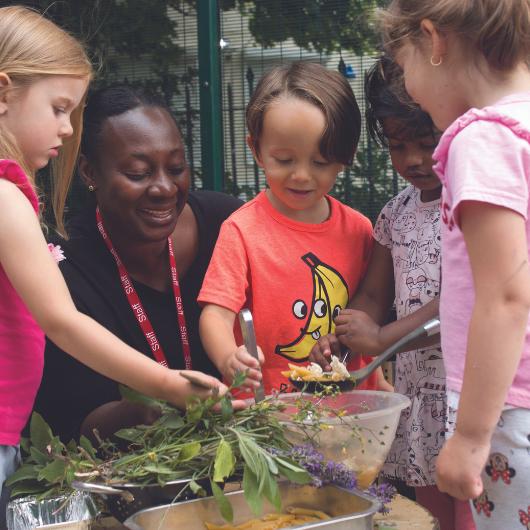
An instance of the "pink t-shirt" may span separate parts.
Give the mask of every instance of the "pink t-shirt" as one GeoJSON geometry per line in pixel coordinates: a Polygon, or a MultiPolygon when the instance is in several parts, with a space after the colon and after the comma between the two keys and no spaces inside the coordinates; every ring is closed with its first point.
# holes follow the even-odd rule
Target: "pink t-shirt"
{"type": "MultiPolygon", "coordinates": [[[[442,283],[440,307],[442,342],[447,375],[447,388],[461,392],[465,360],[468,329],[475,297],[471,270],[465,243],[459,225],[458,208],[461,203],[468,200],[484,202],[510,209],[520,214],[526,221],[527,242],[530,249],[529,187],[530,177],[530,92],[505,97],[492,106],[481,109],[471,109],[451,125],[443,135],[433,157],[437,162],[435,169],[443,184],[442,203],[442,283]]],[[[530,322],[527,327],[523,353],[516,375],[507,395],[506,404],[530,409],[530,322]]]]}
{"type": "MultiPolygon", "coordinates": [[[[44,361],[44,334],[11,284],[0,264],[0,445],[15,445],[19,443],[20,434],[26,423],[33,407],[34,399],[41,380],[44,361]]],[[[15,162],[8,160],[0,160],[0,178],[6,179],[16,184],[26,196],[38,213],[38,199],[27,177],[19,166],[15,162]]]]}

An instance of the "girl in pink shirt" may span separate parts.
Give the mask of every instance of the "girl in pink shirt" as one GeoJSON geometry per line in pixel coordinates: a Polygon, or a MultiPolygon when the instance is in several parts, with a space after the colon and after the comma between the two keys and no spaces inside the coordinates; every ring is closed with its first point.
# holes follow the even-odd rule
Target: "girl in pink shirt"
{"type": "MultiPolygon", "coordinates": [[[[20,7],[0,8],[0,496],[4,479],[15,470],[20,433],[29,417],[43,369],[44,332],[59,346],[96,371],[145,393],[183,406],[189,393],[208,395],[208,391],[194,387],[175,370],[168,369],[126,345],[94,321],[76,310],[58,267],[47,246],[39,222],[39,208],[33,175],[52,158],[56,159],[54,181],[54,207],[59,231],[63,229],[61,218],[81,135],[81,117],[85,95],[92,72],[90,63],[82,47],[76,40],[36,12],[20,7]]],[[[196,373],[210,387],[226,391],[226,387],[214,378],[196,373]]],[[[5,512],[0,499],[0,527],[5,512]]]]}
{"type": "Polygon", "coordinates": [[[403,69],[407,91],[431,116],[438,128],[445,131],[434,155],[437,172],[442,182],[442,285],[441,300],[442,346],[446,366],[449,403],[459,406],[455,432],[443,448],[437,461],[437,481],[439,488],[461,499],[473,499],[475,521],[478,529],[529,528],[530,454],[530,274],[529,266],[530,214],[529,203],[530,162],[530,74],[527,61],[530,54],[530,1],[523,0],[393,0],[383,18],[386,43],[403,69]]]}

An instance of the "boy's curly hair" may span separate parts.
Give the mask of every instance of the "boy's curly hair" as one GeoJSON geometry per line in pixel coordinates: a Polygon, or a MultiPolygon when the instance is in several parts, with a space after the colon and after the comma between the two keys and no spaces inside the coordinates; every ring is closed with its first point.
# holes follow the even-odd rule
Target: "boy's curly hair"
{"type": "Polygon", "coordinates": [[[368,133],[373,140],[383,146],[388,146],[388,141],[383,128],[385,118],[392,118],[398,122],[400,126],[394,133],[409,139],[425,136],[431,134],[433,138],[437,135],[437,131],[429,115],[425,112],[410,98],[405,89],[401,69],[390,57],[383,55],[375,63],[365,75],[366,119],[368,133]]]}

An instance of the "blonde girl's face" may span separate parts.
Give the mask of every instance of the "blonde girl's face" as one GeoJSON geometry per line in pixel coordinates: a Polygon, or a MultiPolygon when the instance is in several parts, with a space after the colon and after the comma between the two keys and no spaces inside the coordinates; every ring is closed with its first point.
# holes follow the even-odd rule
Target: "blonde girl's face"
{"type": "Polygon", "coordinates": [[[334,185],[337,175],[343,168],[342,164],[326,160],[320,152],[319,145],[326,126],[325,116],[317,106],[301,99],[292,97],[283,97],[274,101],[265,112],[261,137],[259,143],[259,154],[255,155],[258,164],[264,171],[269,188],[267,194],[274,207],[288,217],[305,222],[314,223],[322,222],[322,213],[327,211],[326,195],[334,185]]]}
{"type": "Polygon", "coordinates": [[[7,90],[0,103],[0,123],[15,137],[18,147],[24,156],[26,162],[32,170],[37,170],[46,166],[51,158],[57,157],[65,140],[72,135],[73,129],[70,120],[72,112],[79,105],[88,86],[88,79],[64,75],[50,75],[35,81],[26,88],[15,90],[7,90]]]}
{"type": "MultiPolygon", "coordinates": [[[[456,119],[468,109],[462,99],[462,95],[458,88],[458,69],[454,69],[454,61],[450,61],[447,55],[442,56],[442,63],[438,66],[431,65],[431,47],[427,37],[420,43],[406,40],[395,56],[395,60],[403,70],[405,85],[407,91],[413,100],[420,105],[422,109],[430,115],[435,125],[439,130],[443,131],[456,119]]],[[[433,57],[436,62],[440,57],[433,57]]]]}

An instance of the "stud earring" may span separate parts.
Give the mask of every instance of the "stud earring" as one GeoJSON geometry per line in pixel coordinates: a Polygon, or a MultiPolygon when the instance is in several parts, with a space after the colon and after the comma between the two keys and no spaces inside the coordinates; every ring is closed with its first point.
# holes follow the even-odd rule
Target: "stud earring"
{"type": "Polygon", "coordinates": [[[88,188],[89,192],[93,192],[95,191],[95,187],[93,185],[89,185],[88,188]]]}
{"type": "Polygon", "coordinates": [[[434,56],[431,56],[430,61],[430,63],[433,67],[437,67],[441,65],[443,60],[441,56],[440,57],[438,61],[439,62],[434,62],[433,57],[434,56]]]}

